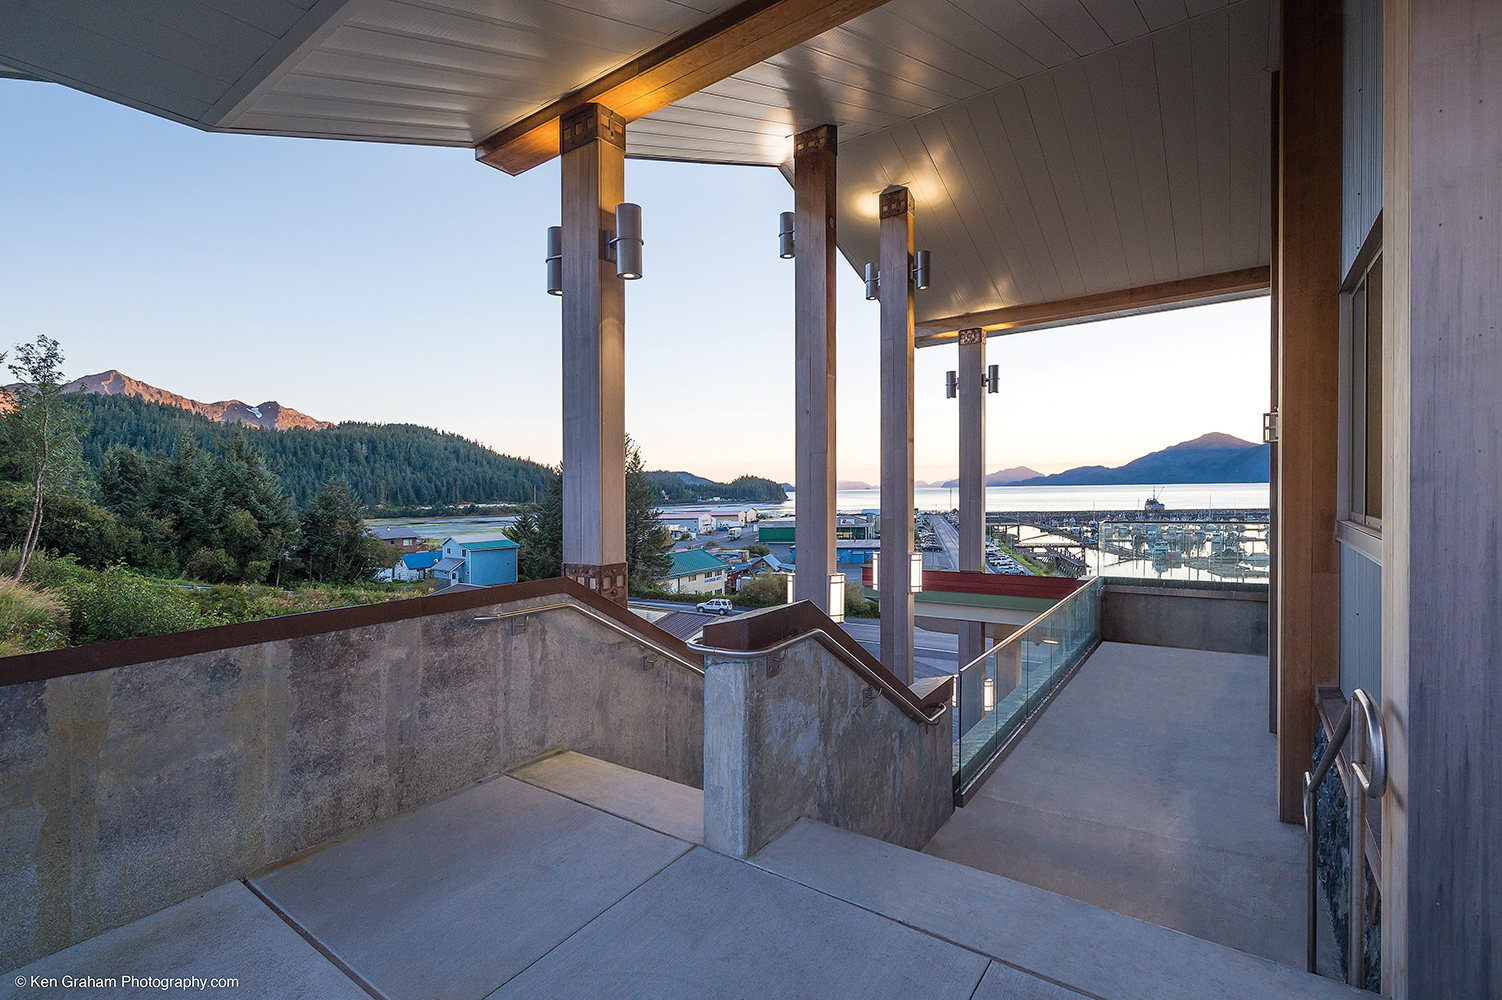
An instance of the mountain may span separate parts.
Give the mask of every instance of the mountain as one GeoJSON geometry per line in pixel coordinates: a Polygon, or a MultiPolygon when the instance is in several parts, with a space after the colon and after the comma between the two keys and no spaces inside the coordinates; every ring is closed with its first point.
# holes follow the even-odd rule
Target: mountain
{"type": "Polygon", "coordinates": [[[875,488],[871,484],[861,481],[846,480],[836,482],[836,490],[867,490],[875,488]]]}
{"type": "MultiPolygon", "coordinates": [[[[1020,466],[997,471],[987,475],[986,480],[986,486],[996,486],[1015,485],[1024,481],[1041,477],[1041,473],[1028,467],[1020,466]]],[[[951,488],[958,487],[959,483],[958,479],[953,479],[940,484],[944,488],[951,488]]]]}
{"type": "Polygon", "coordinates": [[[249,434],[300,507],[331,477],[344,476],[364,503],[397,506],[529,502],[540,496],[554,473],[536,462],[501,454],[457,435],[409,424],[343,423],[318,429],[295,427],[281,431],[225,424],[179,406],[151,401],[129,393],[105,394],[81,392],[70,397],[81,424],[80,449],[85,460],[97,467],[111,448],[122,443],[146,454],[175,454],[185,433],[204,449],[214,450],[235,434],[249,434]]]}
{"type": "Polygon", "coordinates": [[[1141,457],[1120,467],[1086,466],[1047,476],[1040,476],[1019,481],[1014,485],[1087,485],[1266,482],[1269,478],[1270,446],[1249,442],[1224,433],[1211,433],[1141,457]]]}
{"type": "MultiPolygon", "coordinates": [[[[86,376],[69,383],[62,389],[66,393],[130,397],[177,408],[223,425],[240,424],[274,430],[285,430],[295,428],[319,430],[335,426],[330,422],[319,420],[273,401],[266,401],[254,406],[235,400],[204,403],[160,389],[130,377],[116,369],[97,374],[86,376]]],[[[11,392],[26,390],[26,385],[17,384],[4,387],[11,392]]]]}

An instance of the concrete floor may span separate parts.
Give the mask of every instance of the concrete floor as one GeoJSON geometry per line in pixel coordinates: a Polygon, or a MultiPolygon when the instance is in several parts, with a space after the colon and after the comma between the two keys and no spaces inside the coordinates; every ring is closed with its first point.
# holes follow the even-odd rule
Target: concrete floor
{"type": "Polygon", "coordinates": [[[94,938],[0,978],[0,998],[49,995],[140,996],[144,989],[126,986],[69,990],[61,976],[234,977],[237,987],[208,993],[266,998],[430,998],[726,1000],[817,997],[833,1000],[1075,1000],[1082,996],[1120,1000],[1202,996],[1233,1000],[1298,997],[1338,1000],[1361,996],[1340,985],[1045,891],[803,819],[747,863],[696,847],[702,793],[576,754],[563,754],[474,786],[279,866],[94,938]]]}
{"type": "MultiPolygon", "coordinates": [[[[967,806],[957,812],[925,848],[925,852],[1298,968],[1304,967],[1305,845],[1303,828],[1278,821],[1275,802],[1276,739],[1267,731],[1266,657],[1109,643],[1096,651],[967,806]]],[[[1332,973],[1335,944],[1327,930],[1321,941],[1321,964],[1332,973]]]]}

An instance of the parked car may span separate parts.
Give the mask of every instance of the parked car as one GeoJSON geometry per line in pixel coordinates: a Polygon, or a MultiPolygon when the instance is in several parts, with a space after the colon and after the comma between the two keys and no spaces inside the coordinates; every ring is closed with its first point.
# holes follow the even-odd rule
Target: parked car
{"type": "Polygon", "coordinates": [[[734,613],[734,607],[728,599],[719,598],[700,603],[696,605],[698,611],[702,613],[721,615],[726,615],[734,613]]]}

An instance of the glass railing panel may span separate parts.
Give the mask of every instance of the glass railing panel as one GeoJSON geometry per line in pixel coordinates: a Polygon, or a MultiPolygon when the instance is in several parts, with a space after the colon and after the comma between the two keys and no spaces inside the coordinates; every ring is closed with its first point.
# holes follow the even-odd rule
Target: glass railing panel
{"type": "Polygon", "coordinates": [[[966,788],[1034,714],[1038,712],[1072,669],[1099,641],[1101,580],[1094,579],[981,657],[961,669],[956,684],[957,731],[956,752],[956,788],[966,788]]]}
{"type": "Polygon", "coordinates": [[[1269,525],[1266,521],[1230,520],[1203,520],[1185,521],[1156,519],[1152,520],[1104,521],[1086,529],[1087,562],[1095,576],[1209,582],[1267,583],[1270,574],[1269,525]]]}

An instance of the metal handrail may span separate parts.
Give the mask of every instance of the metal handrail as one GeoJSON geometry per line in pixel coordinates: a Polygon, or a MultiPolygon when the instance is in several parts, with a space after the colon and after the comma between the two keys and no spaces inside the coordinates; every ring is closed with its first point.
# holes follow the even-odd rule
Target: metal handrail
{"type": "MultiPolygon", "coordinates": [[[[911,691],[901,692],[877,673],[871,672],[868,666],[857,658],[829,633],[821,628],[814,628],[807,632],[781,641],[764,649],[752,651],[731,650],[701,645],[690,641],[686,643],[689,649],[700,654],[740,660],[752,660],[772,655],[809,638],[816,638],[828,649],[863,675],[868,675],[891,696],[912,706],[911,691]]],[[[919,720],[926,726],[936,726],[950,706],[942,703],[931,715],[922,712],[921,708],[913,705],[919,720]]]]}
{"type": "Polygon", "coordinates": [[[1352,730],[1353,714],[1359,710],[1362,716],[1361,739],[1354,741],[1350,766],[1352,785],[1348,796],[1350,835],[1350,917],[1348,921],[1347,961],[1348,983],[1361,989],[1365,981],[1365,829],[1366,797],[1381,799],[1387,788],[1387,765],[1384,724],[1380,711],[1364,689],[1356,688],[1342,713],[1327,747],[1314,771],[1304,773],[1303,805],[1307,842],[1306,964],[1308,972],[1316,972],[1317,944],[1317,790],[1336,761],[1340,750],[1352,730]]]}
{"type": "Polygon", "coordinates": [[[960,667],[955,676],[959,677],[967,670],[977,665],[1045,620],[1088,589],[1103,579],[1102,577],[1087,577],[1084,583],[1072,593],[1058,602],[1042,614],[1023,625],[1004,639],[997,642],[971,661],[960,667]]]}
{"type": "Polygon", "coordinates": [[[568,601],[561,601],[548,604],[536,605],[493,614],[473,616],[473,622],[489,622],[525,616],[551,610],[566,609],[578,612],[655,651],[702,676],[705,670],[685,657],[630,629],[616,620],[583,605],[568,601]]]}

